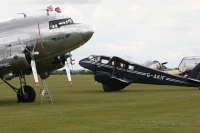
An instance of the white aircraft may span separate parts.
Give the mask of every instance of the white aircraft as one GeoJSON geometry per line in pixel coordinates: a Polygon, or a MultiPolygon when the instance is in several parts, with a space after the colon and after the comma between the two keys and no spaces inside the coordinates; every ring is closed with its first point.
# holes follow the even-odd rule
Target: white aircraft
{"type": "Polygon", "coordinates": [[[181,76],[185,76],[188,75],[195,66],[200,63],[200,56],[186,56],[184,57],[183,57],[179,65],[178,69],[180,73],[181,76]]]}

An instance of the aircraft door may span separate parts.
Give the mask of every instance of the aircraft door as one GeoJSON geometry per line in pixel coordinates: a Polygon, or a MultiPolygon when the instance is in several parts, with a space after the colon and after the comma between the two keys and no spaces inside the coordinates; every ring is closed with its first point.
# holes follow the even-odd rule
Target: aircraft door
{"type": "Polygon", "coordinates": [[[116,75],[117,78],[124,79],[126,75],[126,69],[127,65],[125,63],[118,61],[116,61],[115,64],[115,71],[113,71],[115,77],[116,75]]]}

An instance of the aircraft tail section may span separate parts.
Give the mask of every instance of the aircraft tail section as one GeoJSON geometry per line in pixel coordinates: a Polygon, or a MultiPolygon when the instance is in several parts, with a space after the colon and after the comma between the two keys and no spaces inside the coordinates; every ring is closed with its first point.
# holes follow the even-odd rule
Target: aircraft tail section
{"type": "Polygon", "coordinates": [[[195,84],[199,84],[200,86],[200,62],[197,66],[196,64],[196,67],[188,74],[186,78],[187,78],[188,82],[194,83],[195,84]]]}

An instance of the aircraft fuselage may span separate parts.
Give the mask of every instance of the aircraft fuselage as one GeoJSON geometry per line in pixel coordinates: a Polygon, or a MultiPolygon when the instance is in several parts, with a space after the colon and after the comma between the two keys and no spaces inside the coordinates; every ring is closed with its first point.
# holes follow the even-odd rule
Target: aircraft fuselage
{"type": "Polygon", "coordinates": [[[112,91],[113,90],[119,90],[124,88],[130,84],[133,83],[151,84],[164,85],[184,86],[195,87],[197,86],[197,84],[193,84],[186,79],[186,78],[169,74],[164,72],[146,67],[133,62],[124,60],[118,57],[99,56],[93,55],[88,58],[82,59],[79,63],[82,67],[86,68],[94,72],[95,78],[95,80],[101,83],[102,83],[104,89],[112,91]]]}

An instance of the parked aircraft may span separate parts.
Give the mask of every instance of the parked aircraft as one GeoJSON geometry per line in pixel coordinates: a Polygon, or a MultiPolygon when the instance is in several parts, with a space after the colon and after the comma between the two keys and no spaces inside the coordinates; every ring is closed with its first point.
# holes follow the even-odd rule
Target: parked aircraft
{"type": "Polygon", "coordinates": [[[78,23],[74,23],[71,18],[63,15],[51,15],[50,16],[48,12],[47,15],[33,16],[27,16],[23,13],[25,18],[14,19],[0,23],[0,78],[14,90],[17,94],[18,101],[23,102],[32,102],[35,100],[36,96],[35,90],[31,87],[27,85],[25,78],[26,73],[28,75],[32,73],[37,86],[39,86],[37,72],[41,79],[45,79],[49,77],[49,72],[63,67],[65,66],[67,70],[68,75],[70,84],[72,83],[70,78],[67,59],[70,58],[72,63],[72,56],[70,52],[78,48],[83,45],[91,38],[93,34],[93,30],[88,26],[84,24],[78,23]],[[6,81],[14,78],[15,77],[19,77],[21,87],[19,89],[11,85],[6,81]]]}
{"type": "Polygon", "coordinates": [[[177,76],[166,73],[159,70],[154,69],[141,65],[138,64],[123,58],[124,57],[120,57],[114,56],[112,57],[100,55],[92,55],[87,58],[80,60],[79,63],[81,66],[92,71],[94,73],[94,77],[96,81],[102,83],[104,91],[107,92],[114,91],[118,91],[124,88],[132,83],[153,84],[162,85],[186,86],[191,87],[200,87],[199,73],[200,71],[200,64],[199,64],[185,77],[177,76]]]}
{"type": "Polygon", "coordinates": [[[179,75],[183,76],[187,76],[187,74],[189,74],[194,67],[198,64],[200,63],[200,56],[187,56],[183,57],[179,65],[178,69],[180,73],[179,75]]]}
{"type": "Polygon", "coordinates": [[[180,71],[176,68],[170,69],[172,68],[168,68],[164,65],[168,63],[169,62],[165,62],[161,63],[158,61],[147,61],[143,64],[142,65],[153,69],[160,70],[166,73],[174,75],[178,75],[182,72],[178,72],[180,71]]]}
{"type": "Polygon", "coordinates": [[[150,60],[147,61],[143,64],[142,65],[153,69],[160,70],[165,70],[168,68],[164,65],[168,63],[168,62],[159,63],[161,62],[155,60],[153,61],[148,61],[150,60]]]}

